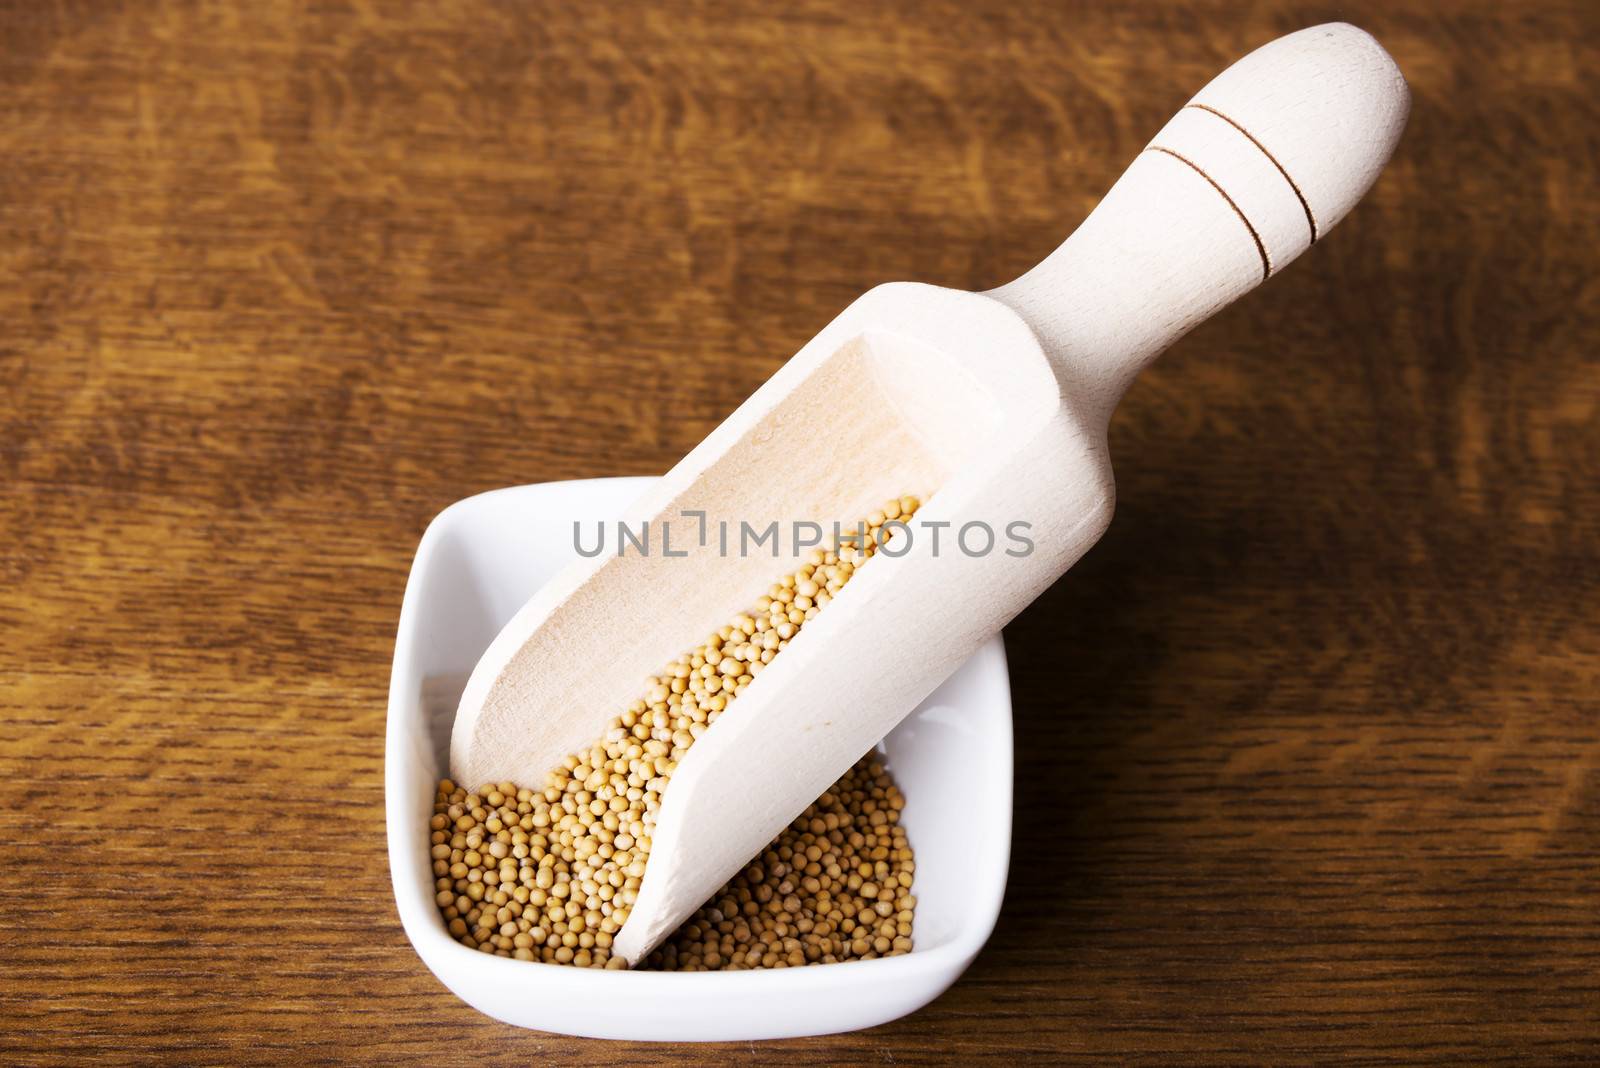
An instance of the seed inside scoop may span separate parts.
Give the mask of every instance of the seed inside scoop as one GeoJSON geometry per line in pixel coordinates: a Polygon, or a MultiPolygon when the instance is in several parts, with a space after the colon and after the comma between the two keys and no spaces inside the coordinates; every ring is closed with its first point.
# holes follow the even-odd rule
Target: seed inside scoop
{"type": "MultiPolygon", "coordinates": [[[[777,581],[755,605],[646,682],[645,694],[612,720],[596,745],[565,758],[537,790],[507,782],[485,785],[471,793],[448,780],[440,781],[430,824],[437,902],[451,936],[468,947],[510,958],[616,969],[628,964],[610,953],[614,936],[626,920],[643,877],[662,794],[683,755],[888,538],[887,524],[908,520],[920,504],[914,497],[901,497],[868,516],[829,550],[815,549],[799,569],[777,581]]],[[[869,755],[849,771],[645,961],[645,967],[684,970],[781,967],[895,955],[911,949],[913,857],[898,817],[904,802],[884,767],[869,755]]]]}

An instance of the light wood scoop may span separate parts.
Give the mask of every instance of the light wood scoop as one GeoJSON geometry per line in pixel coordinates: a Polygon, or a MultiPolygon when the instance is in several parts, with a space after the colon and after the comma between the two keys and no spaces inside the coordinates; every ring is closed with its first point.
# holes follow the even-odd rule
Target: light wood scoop
{"type": "MultiPolygon", "coordinates": [[[[1050,585],[1102,535],[1113,513],[1114,486],[1105,437],[1111,411],[1137,373],[1175,339],[1285,266],[1337,223],[1373,183],[1408,117],[1409,95],[1398,68],[1371,36],[1346,24],[1328,24],[1292,34],[1251,53],[1210,83],[1163,128],[1075,233],[1040,264],[1015,281],[982,295],[905,282],[877,287],[848,307],[629,510],[631,527],[651,521],[652,550],[577,561],[538,592],[500,633],[470,676],[453,731],[451,768],[462,783],[510,780],[536,786],[563,756],[593,743],[608,721],[642,693],[644,679],[751,604],[789,566],[792,520],[850,523],[905,492],[926,500],[897,556],[881,551],[684,756],[663,796],[641,891],[613,951],[637,963],[985,641],[1050,585]],[[780,521],[783,554],[735,552],[740,521],[759,528],[780,521]],[[956,541],[962,526],[982,521],[999,536],[992,551],[969,554],[956,541]],[[1035,549],[1020,557],[1006,530],[1020,521],[1035,549]],[[718,520],[733,524],[730,553],[719,552],[718,520]],[[934,548],[928,522],[948,523],[934,548]],[[676,555],[661,552],[664,525],[676,555]],[[711,535],[698,545],[701,511],[711,535]]],[[[972,527],[965,548],[983,548],[982,528],[972,527]]]]}

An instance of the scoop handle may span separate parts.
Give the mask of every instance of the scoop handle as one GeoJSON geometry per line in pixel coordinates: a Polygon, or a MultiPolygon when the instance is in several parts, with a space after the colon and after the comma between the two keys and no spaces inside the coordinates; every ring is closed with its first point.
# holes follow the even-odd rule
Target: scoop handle
{"type": "Polygon", "coordinates": [[[1277,272],[1331,229],[1365,193],[1391,155],[1409,113],[1409,91],[1392,58],[1368,33],[1347,24],[1332,23],[1302,30],[1269,43],[1235,63],[1200,91],[1154,138],[1080,227],[1048,257],[1021,277],[987,294],[1015,309],[1033,328],[1056,369],[1065,393],[1102,426],[1137,373],[1185,332],[1277,272]]]}

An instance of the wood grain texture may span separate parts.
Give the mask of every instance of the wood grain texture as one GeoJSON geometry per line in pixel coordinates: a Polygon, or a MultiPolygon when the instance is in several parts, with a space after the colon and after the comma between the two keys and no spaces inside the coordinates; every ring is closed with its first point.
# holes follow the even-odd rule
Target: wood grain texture
{"type": "Polygon", "coordinates": [[[0,0],[0,1061],[708,1063],[1431,1061],[1582,1063],[1600,1055],[1600,236],[1596,19],[1579,3],[1083,4],[532,5],[477,2],[134,3],[0,0]],[[990,946],[959,985],[922,1013],[868,1033],[737,1048],[627,1047],[520,1032],[481,1017],[446,993],[411,953],[390,906],[381,809],[383,715],[393,631],[411,552],[428,518],[457,497],[508,483],[665,470],[856,294],[885,279],[988,288],[1052,249],[1175,108],[1228,61],[1279,34],[1337,16],[1376,33],[1411,80],[1415,110],[1396,159],[1364,205],[1304,261],[1182,342],[1132,389],[1112,428],[1121,508],[1104,543],[1008,631],[1018,719],[1018,808],[1009,902],[990,946]]]}

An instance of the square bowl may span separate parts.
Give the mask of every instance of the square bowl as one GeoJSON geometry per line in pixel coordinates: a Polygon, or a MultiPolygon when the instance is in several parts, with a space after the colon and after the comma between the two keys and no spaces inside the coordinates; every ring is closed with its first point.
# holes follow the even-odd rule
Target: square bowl
{"type": "MultiPolygon", "coordinates": [[[[494,491],[456,502],[435,517],[421,540],[405,590],[391,679],[386,746],[386,818],[391,875],[401,923],[421,959],[448,988],[479,1011],[517,1026],[587,1037],[671,1041],[738,1041],[833,1033],[882,1024],[926,1005],[954,982],[986,942],[999,912],[1008,869],[1013,755],[1010,692],[1003,645],[998,636],[988,642],[882,741],[880,748],[907,801],[902,819],[915,855],[913,950],[901,956],[799,968],[689,973],[593,970],[503,958],[467,948],[452,940],[436,907],[428,825],[437,781],[448,766],[449,740],[460,692],[480,654],[530,595],[576,555],[572,524],[613,520],[652,482],[645,478],[610,478],[529,485],[494,491]],[[986,784],[982,792],[962,789],[972,781],[986,784]]],[[[597,709],[597,734],[605,713],[597,709]]]]}

